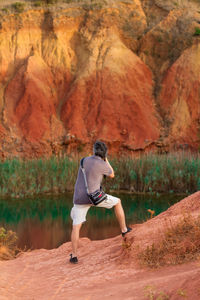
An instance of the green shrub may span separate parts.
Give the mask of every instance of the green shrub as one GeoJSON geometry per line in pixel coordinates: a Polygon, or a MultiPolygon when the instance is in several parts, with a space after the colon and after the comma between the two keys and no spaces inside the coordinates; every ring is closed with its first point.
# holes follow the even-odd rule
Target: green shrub
{"type": "Polygon", "coordinates": [[[35,3],[34,1],[34,6],[36,7],[40,7],[44,4],[40,1],[36,1],[35,3]]]}
{"type": "Polygon", "coordinates": [[[56,4],[58,1],[59,0],[46,0],[47,4],[50,5],[56,4]]]}
{"type": "Polygon", "coordinates": [[[2,10],[2,12],[8,13],[9,11],[9,9],[4,7],[5,8],[0,9],[2,10]]]}
{"type": "Polygon", "coordinates": [[[198,27],[195,28],[195,33],[194,34],[195,36],[199,36],[200,34],[200,28],[198,27]]]}
{"type": "Polygon", "coordinates": [[[12,6],[15,10],[15,11],[19,13],[23,12],[25,7],[25,3],[20,2],[16,2],[12,4],[12,6]]]}

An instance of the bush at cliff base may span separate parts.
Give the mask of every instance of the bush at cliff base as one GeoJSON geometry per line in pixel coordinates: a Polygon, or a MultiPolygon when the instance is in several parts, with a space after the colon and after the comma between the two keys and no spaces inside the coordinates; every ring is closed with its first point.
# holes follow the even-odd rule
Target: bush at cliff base
{"type": "Polygon", "coordinates": [[[0,228],[0,260],[7,260],[15,258],[17,253],[20,251],[18,250],[16,242],[17,242],[17,238],[16,233],[10,230],[6,231],[6,229],[2,228],[0,228]]]}

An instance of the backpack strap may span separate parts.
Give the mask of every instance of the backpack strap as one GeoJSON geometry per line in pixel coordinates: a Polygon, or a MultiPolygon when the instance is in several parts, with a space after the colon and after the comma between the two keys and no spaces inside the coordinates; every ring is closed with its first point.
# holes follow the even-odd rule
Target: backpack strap
{"type": "Polygon", "coordinates": [[[80,162],[81,168],[83,168],[83,162],[85,158],[86,157],[82,158],[80,162]]]}
{"type": "Polygon", "coordinates": [[[80,162],[80,166],[83,173],[84,180],[87,193],[88,195],[89,193],[89,191],[87,181],[85,170],[83,166],[83,162],[85,158],[82,158],[80,162]]]}

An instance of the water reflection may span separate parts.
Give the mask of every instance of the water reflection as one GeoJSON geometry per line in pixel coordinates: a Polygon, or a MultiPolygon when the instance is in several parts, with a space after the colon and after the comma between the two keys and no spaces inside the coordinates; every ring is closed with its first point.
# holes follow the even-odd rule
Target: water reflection
{"type": "MultiPolygon", "coordinates": [[[[18,236],[18,243],[19,247],[23,248],[25,247],[29,249],[44,248],[49,249],[57,247],[70,239],[71,225],[70,211],[72,206],[72,193],[59,196],[45,196],[28,199],[0,199],[0,226],[10,229],[16,232],[18,236]]],[[[131,224],[141,222],[145,220],[150,216],[146,209],[153,209],[156,215],[165,210],[170,206],[183,198],[183,196],[169,195],[161,196],[149,195],[142,195],[114,194],[121,198],[126,215],[127,223],[131,224]]],[[[115,236],[120,233],[120,231],[113,210],[92,207],[89,211],[87,217],[87,221],[82,228],[81,236],[87,236],[92,239],[102,239],[115,236]]]]}

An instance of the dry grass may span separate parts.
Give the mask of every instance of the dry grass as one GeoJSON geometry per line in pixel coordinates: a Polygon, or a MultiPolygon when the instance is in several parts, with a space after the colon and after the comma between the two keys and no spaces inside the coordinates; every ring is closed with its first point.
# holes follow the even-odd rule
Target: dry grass
{"type": "Polygon", "coordinates": [[[164,292],[162,291],[157,291],[155,287],[153,285],[150,285],[146,286],[144,290],[145,290],[145,299],[150,300],[167,300],[171,298],[164,292]]]}
{"type": "Polygon", "coordinates": [[[17,242],[17,238],[16,233],[10,230],[9,231],[5,231],[7,230],[3,228],[0,228],[0,260],[7,260],[15,258],[17,253],[19,252],[19,250],[16,243],[17,242]]]}
{"type": "Polygon", "coordinates": [[[168,265],[172,265],[179,264],[195,260],[200,256],[200,216],[194,219],[191,215],[187,215],[182,218],[176,225],[171,225],[164,234],[163,238],[159,243],[154,243],[143,251],[139,253],[139,259],[143,265],[154,268],[161,266],[168,265]]]}

